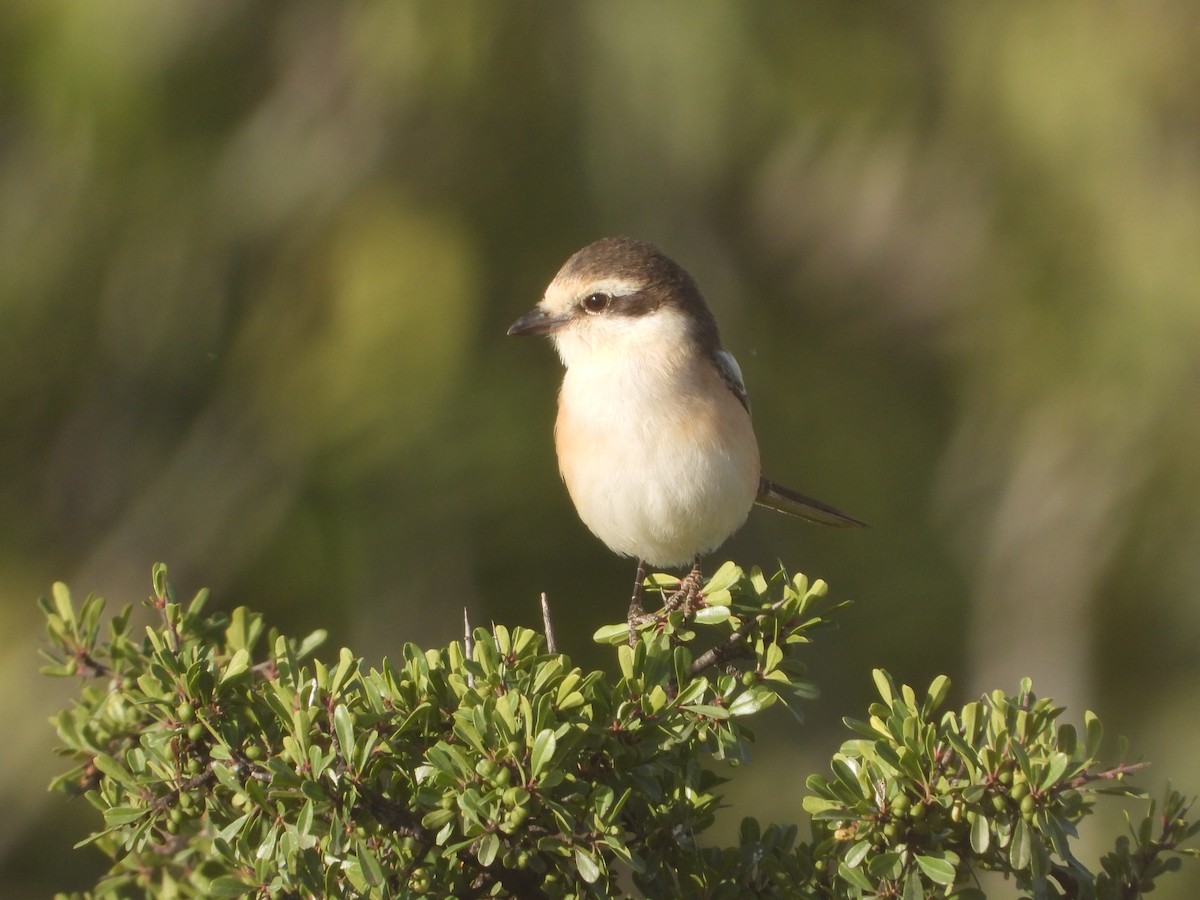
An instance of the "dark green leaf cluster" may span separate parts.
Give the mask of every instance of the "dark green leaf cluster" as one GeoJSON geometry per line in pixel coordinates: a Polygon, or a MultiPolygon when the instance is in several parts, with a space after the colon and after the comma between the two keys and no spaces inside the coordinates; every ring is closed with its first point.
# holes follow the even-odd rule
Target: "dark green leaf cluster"
{"type": "Polygon", "coordinates": [[[998,691],[939,716],[950,683],[941,676],[922,697],[878,669],[874,674],[881,701],[871,705],[869,721],[845,720],[860,737],[846,742],[832,760],[832,777],[810,776],[804,807],[813,817],[820,880],[830,895],[880,897],[983,896],[972,877],[979,871],[1002,872],[1032,897],[1135,897],[1150,888],[1156,875],[1178,866],[1180,859],[1163,857],[1200,827],[1186,822],[1187,803],[1176,793],[1167,794],[1168,815],[1156,820],[1153,807],[1135,834],[1135,846],[1122,837],[1098,878],[1071,852],[1078,822],[1091,811],[1097,793],[1141,796],[1124,782],[1141,764],[1102,767],[1098,757],[1103,729],[1094,714],[1085,712],[1082,738],[1072,725],[1057,722],[1063,710],[1035,696],[1027,680],[1014,698],[998,691]]]}
{"type": "Polygon", "coordinates": [[[815,694],[798,653],[828,621],[824,583],[725,566],[694,596],[665,575],[652,579],[665,599],[662,611],[646,618],[631,644],[627,624],[600,629],[595,639],[615,645],[615,673],[584,672],[534,631],[496,626],[434,651],[405,644],[398,659],[370,669],[345,648],[328,664],[312,656],[324,635],[295,640],[267,629],[255,613],[205,614],[205,592],[185,606],[175,602],[162,565],[155,568],[151,606],[160,624],[135,631],[128,608],[104,625],[102,601],[91,596],[77,608],[62,584],[44,604],[52,674],[83,676],[81,696],[54,721],[73,768],[55,781],[60,790],[83,795],[104,815],[104,827],[87,840],[114,859],[110,871],[88,896],[271,897],[608,897],[633,892],[652,897],[880,897],[969,896],[977,869],[1002,872],[1035,896],[1134,897],[1179,862],[1176,846],[1196,831],[1178,794],[1120,841],[1095,877],[1072,855],[1069,841],[1100,788],[1116,786],[1136,766],[1098,767],[1099,722],[1089,715],[1082,739],[1025,686],[1015,699],[999,693],[937,717],[949,683],[939,678],[923,698],[876,673],[882,697],[834,759],[832,778],[810,777],[814,841],[802,841],[797,824],[764,826],[747,818],[733,847],[702,842],[721,800],[719,765],[745,761],[749,718],[781,700],[789,707],[815,694]]]}
{"type": "Polygon", "coordinates": [[[824,584],[727,567],[716,573],[698,602],[677,603],[645,626],[632,647],[619,627],[618,678],[580,670],[564,655],[548,653],[543,636],[522,628],[477,629],[470,640],[435,651],[404,645],[400,660],[369,671],[346,649],[333,666],[309,657],[322,635],[297,642],[266,630],[255,613],[204,616],[204,593],[185,607],[174,602],[162,566],[155,569],[155,606],[163,623],[135,638],[127,609],[113,620],[101,642],[101,601],[91,597],[76,611],[61,584],[46,607],[54,673],[89,675],[80,700],[56,719],[59,735],[78,765],[56,781],[62,789],[82,793],[103,812],[105,828],[90,839],[116,860],[95,896],[124,896],[134,889],[184,896],[612,896],[622,876],[646,894],[703,893],[734,896],[742,889],[786,894],[797,877],[796,829],[746,827],[742,847],[729,851],[700,847],[697,838],[712,824],[719,799],[713,760],[740,761],[750,735],[741,722],[775,702],[814,695],[795,653],[823,623],[824,584]]]}

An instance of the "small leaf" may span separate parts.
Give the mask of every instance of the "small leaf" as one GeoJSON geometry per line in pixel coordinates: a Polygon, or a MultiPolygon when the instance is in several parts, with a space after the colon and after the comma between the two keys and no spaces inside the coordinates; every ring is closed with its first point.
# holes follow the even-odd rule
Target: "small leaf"
{"type": "Polygon", "coordinates": [[[535,777],[539,775],[548,768],[553,758],[557,744],[557,740],[553,730],[546,728],[538,734],[533,743],[530,763],[531,767],[531,775],[535,777]]]}
{"type": "Polygon", "coordinates": [[[358,842],[356,854],[364,879],[373,887],[378,887],[385,882],[385,875],[379,862],[364,842],[358,842]]]}
{"type": "Polygon", "coordinates": [[[875,855],[869,860],[867,868],[871,876],[877,878],[886,878],[892,880],[897,879],[902,871],[902,855],[894,850],[875,855]]]}
{"type": "Polygon", "coordinates": [[[916,871],[912,870],[909,874],[905,881],[904,889],[901,900],[925,900],[926,895],[921,881],[916,871]]]}
{"type": "Polygon", "coordinates": [[[1058,730],[1058,746],[1060,751],[1068,755],[1074,755],[1077,745],[1077,735],[1075,727],[1068,723],[1063,723],[1058,730]]]}
{"type": "Polygon", "coordinates": [[[934,882],[948,887],[953,884],[956,876],[955,866],[943,858],[921,855],[917,855],[916,860],[922,871],[934,882]]]}
{"type": "Polygon", "coordinates": [[[698,715],[719,720],[724,720],[730,718],[730,713],[727,708],[712,705],[702,704],[691,704],[681,707],[698,715]]]}
{"type": "Polygon", "coordinates": [[[339,661],[330,680],[328,689],[331,695],[338,695],[346,683],[347,679],[357,671],[357,665],[353,654],[347,647],[342,647],[339,652],[339,661]]]}
{"type": "Polygon", "coordinates": [[[894,685],[889,675],[883,669],[873,669],[872,676],[876,687],[885,704],[891,706],[895,697],[894,685]]]}
{"type": "Polygon", "coordinates": [[[922,711],[925,716],[929,716],[939,708],[945,700],[951,684],[950,679],[944,675],[938,675],[932,682],[928,691],[922,711]]]}
{"type": "Polygon", "coordinates": [[[334,725],[343,758],[349,763],[353,763],[355,749],[354,736],[354,722],[346,704],[338,704],[334,711],[334,725]]]}
{"type": "Polygon", "coordinates": [[[295,655],[297,659],[305,658],[311,655],[315,649],[324,643],[327,637],[327,631],[323,629],[317,629],[310,633],[300,642],[295,651],[295,655]]]}
{"type": "Polygon", "coordinates": [[[755,714],[773,705],[777,699],[777,695],[768,689],[759,687],[749,689],[735,698],[728,708],[728,714],[732,716],[742,716],[755,714]]]}
{"type": "Polygon", "coordinates": [[[149,809],[144,807],[122,806],[114,806],[104,811],[104,819],[107,826],[112,827],[129,824],[142,818],[148,814],[149,809]]]}
{"type": "Polygon", "coordinates": [[[1062,753],[1052,753],[1039,782],[1039,787],[1044,790],[1057,785],[1064,775],[1070,763],[1070,759],[1062,753]]]}
{"type": "Polygon", "coordinates": [[[220,680],[222,684],[246,672],[249,668],[250,654],[244,647],[236,651],[225,668],[220,680]]]}
{"type": "Polygon", "coordinates": [[[68,586],[62,582],[54,582],[52,586],[52,592],[56,609],[63,622],[68,623],[73,625],[75,620],[74,612],[68,586]]]}
{"type": "Polygon", "coordinates": [[[697,624],[706,625],[718,624],[729,619],[731,615],[729,607],[722,605],[711,605],[698,609],[694,615],[694,620],[697,624]]]}
{"type": "Polygon", "coordinates": [[[432,832],[450,823],[457,817],[457,813],[455,809],[443,809],[439,808],[431,811],[423,816],[421,820],[421,825],[432,832]]]}
{"type": "Polygon", "coordinates": [[[970,841],[972,849],[981,856],[986,853],[990,845],[991,835],[990,822],[983,814],[976,814],[970,825],[970,841]]]}
{"type": "Polygon", "coordinates": [[[493,832],[487,832],[480,838],[479,845],[476,855],[479,864],[484,867],[491,866],[495,859],[500,848],[500,841],[498,836],[493,832]]]}
{"type": "Polygon", "coordinates": [[[215,878],[210,882],[204,892],[205,896],[217,898],[229,898],[243,896],[251,891],[252,887],[229,875],[223,875],[215,878]]]}
{"type": "Polygon", "coordinates": [[[871,842],[866,840],[855,843],[845,854],[844,859],[844,863],[851,867],[856,868],[864,861],[871,848],[871,842]]]}
{"type": "Polygon", "coordinates": [[[619,665],[623,679],[630,682],[635,681],[635,653],[633,648],[626,643],[622,643],[618,648],[617,652],[619,665]]]}
{"type": "Polygon", "coordinates": [[[1089,710],[1084,712],[1085,730],[1085,748],[1087,756],[1094,759],[1098,756],[1100,746],[1103,736],[1103,727],[1097,716],[1089,710]]]}
{"type": "Polygon", "coordinates": [[[711,577],[706,584],[703,592],[706,597],[712,593],[732,588],[742,576],[742,569],[731,561],[726,561],[711,577]]]}
{"type": "Polygon", "coordinates": [[[1014,870],[1021,871],[1029,867],[1032,856],[1032,846],[1033,838],[1031,830],[1024,819],[1018,819],[1015,826],[1009,849],[1009,860],[1014,870]]]}
{"type": "Polygon", "coordinates": [[[155,595],[158,599],[162,600],[166,598],[167,592],[167,566],[160,562],[152,565],[152,578],[155,595]]]}
{"type": "Polygon", "coordinates": [[[841,878],[860,890],[866,892],[873,892],[874,888],[866,875],[861,869],[848,866],[843,862],[839,864],[838,873],[841,878]]]}
{"type": "Polygon", "coordinates": [[[619,644],[628,641],[629,627],[627,623],[601,626],[593,635],[593,642],[600,644],[619,644]]]}
{"type": "Polygon", "coordinates": [[[577,870],[580,876],[586,883],[591,884],[599,879],[601,871],[596,857],[586,849],[577,845],[574,849],[574,856],[577,870]]]}

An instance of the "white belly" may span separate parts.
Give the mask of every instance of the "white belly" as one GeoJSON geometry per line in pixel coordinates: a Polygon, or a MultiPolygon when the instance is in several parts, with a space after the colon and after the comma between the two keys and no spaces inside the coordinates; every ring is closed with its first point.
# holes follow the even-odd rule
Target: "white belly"
{"type": "Polygon", "coordinates": [[[757,493],[759,478],[758,451],[748,413],[707,362],[700,360],[672,369],[652,363],[631,367],[592,362],[570,366],[564,378],[555,435],[561,473],[583,523],[613,551],[659,566],[681,566],[716,548],[744,523],[757,493]]]}

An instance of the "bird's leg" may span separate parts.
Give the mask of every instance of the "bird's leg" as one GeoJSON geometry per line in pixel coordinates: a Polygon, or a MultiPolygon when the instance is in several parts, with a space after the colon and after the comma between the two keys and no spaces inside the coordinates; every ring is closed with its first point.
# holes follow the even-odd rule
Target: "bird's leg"
{"type": "Polygon", "coordinates": [[[638,561],[633,590],[628,609],[627,619],[629,631],[629,642],[631,646],[636,642],[637,628],[645,619],[645,614],[641,601],[645,577],[645,562],[641,558],[638,561]]]}

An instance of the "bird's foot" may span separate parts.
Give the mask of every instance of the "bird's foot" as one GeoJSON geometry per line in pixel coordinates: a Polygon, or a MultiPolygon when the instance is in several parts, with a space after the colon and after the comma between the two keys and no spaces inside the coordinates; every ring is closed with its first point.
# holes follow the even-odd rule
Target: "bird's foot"
{"type": "Polygon", "coordinates": [[[690,572],[681,580],[678,588],[664,600],[663,612],[667,614],[681,608],[688,612],[695,612],[701,606],[703,580],[699,558],[697,558],[690,572]]]}

